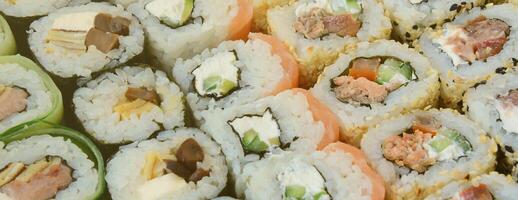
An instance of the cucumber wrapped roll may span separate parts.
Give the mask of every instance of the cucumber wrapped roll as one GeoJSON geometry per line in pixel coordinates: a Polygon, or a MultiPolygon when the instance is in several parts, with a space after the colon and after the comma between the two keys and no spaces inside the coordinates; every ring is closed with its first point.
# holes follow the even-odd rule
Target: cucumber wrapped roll
{"type": "Polygon", "coordinates": [[[518,54],[518,47],[516,39],[518,36],[518,19],[515,14],[518,13],[518,7],[510,4],[503,4],[501,5],[489,6],[484,9],[476,8],[457,17],[453,22],[444,24],[440,29],[433,31],[432,30],[425,32],[419,41],[420,47],[426,56],[431,59],[432,65],[440,72],[441,86],[441,97],[445,105],[452,108],[458,108],[463,105],[461,103],[463,93],[470,87],[481,81],[487,80],[490,76],[496,72],[501,72],[511,67],[518,54]]]}
{"type": "Polygon", "coordinates": [[[236,183],[236,188],[238,195],[250,200],[256,200],[269,199],[273,200],[290,199],[303,199],[326,200],[334,199],[347,200],[383,200],[385,196],[385,190],[383,180],[376,172],[369,167],[363,154],[359,149],[343,143],[332,143],[320,151],[314,152],[308,155],[299,153],[287,152],[279,152],[269,155],[265,159],[248,164],[244,166],[243,172],[236,183]]]}
{"type": "Polygon", "coordinates": [[[100,152],[95,145],[86,137],[70,129],[59,127],[51,124],[47,124],[50,128],[31,130],[27,130],[23,128],[16,132],[13,132],[0,138],[0,183],[0,199],[29,199],[36,200],[57,199],[55,200],[82,199],[88,200],[98,199],[105,189],[104,176],[104,162],[100,152]]]}
{"type": "Polygon", "coordinates": [[[339,53],[343,52],[356,42],[361,41],[372,41],[378,39],[382,39],[389,38],[391,30],[390,19],[386,17],[381,3],[374,0],[300,0],[289,5],[278,7],[271,9],[267,12],[267,21],[271,34],[287,44],[296,56],[301,64],[301,76],[300,83],[302,87],[307,88],[312,86],[316,81],[318,76],[325,66],[329,65],[335,61],[339,53]]]}
{"type": "Polygon", "coordinates": [[[71,6],[75,6],[88,3],[91,1],[89,0],[48,0],[44,1],[40,0],[0,0],[0,11],[6,15],[16,17],[26,17],[41,16],[46,15],[59,9],[65,7],[71,6]]]}
{"type": "Polygon", "coordinates": [[[88,133],[89,133],[99,141],[103,143],[122,143],[147,139],[152,134],[162,128],[171,129],[184,126],[184,112],[183,95],[178,86],[168,79],[166,74],[161,71],[154,71],[149,68],[133,67],[116,68],[114,72],[108,72],[89,82],[84,86],[75,91],[73,101],[75,108],[75,113],[88,133]]]}
{"type": "Polygon", "coordinates": [[[225,42],[220,45],[216,49],[206,50],[201,54],[189,60],[179,60],[173,69],[173,75],[186,95],[186,99],[190,105],[196,119],[201,120],[200,112],[211,107],[227,108],[238,105],[251,102],[268,95],[274,95],[284,90],[297,87],[298,83],[298,66],[297,62],[285,45],[273,37],[262,34],[255,33],[249,35],[250,39],[246,42],[240,41],[225,42]]]}
{"type": "Polygon", "coordinates": [[[4,17],[0,16],[0,56],[5,55],[11,55],[15,54],[17,50],[16,46],[16,42],[12,32],[10,26],[4,17]]]}
{"type": "Polygon", "coordinates": [[[434,105],[438,98],[439,85],[437,72],[432,68],[428,59],[421,55],[417,51],[397,42],[384,40],[371,43],[359,43],[357,48],[348,54],[342,55],[336,62],[325,69],[316,85],[310,90],[314,95],[330,108],[340,119],[340,132],[343,140],[355,145],[359,144],[362,136],[369,127],[376,125],[382,120],[412,110],[434,105]]]}
{"type": "Polygon", "coordinates": [[[191,128],[181,128],[174,131],[167,131],[160,133],[156,139],[147,140],[121,147],[108,163],[106,179],[111,196],[115,200],[150,199],[209,199],[217,196],[226,185],[228,172],[223,155],[219,146],[200,130],[191,128]]]}
{"type": "Polygon", "coordinates": [[[251,27],[251,23],[253,15],[253,8],[250,0],[171,0],[142,0],[130,5],[128,8],[143,24],[145,29],[147,42],[149,52],[153,61],[157,61],[161,64],[165,71],[170,71],[177,58],[183,58],[188,59],[208,48],[213,48],[223,41],[228,40],[246,39],[251,27]]]}
{"type": "Polygon", "coordinates": [[[63,8],[45,17],[33,22],[30,26],[28,41],[31,49],[35,56],[45,69],[61,77],[67,78],[75,76],[89,77],[94,72],[117,66],[126,62],[143,51],[144,39],[144,32],[142,27],[138,20],[130,13],[126,11],[121,7],[117,7],[107,3],[88,3],[90,4],[80,6],[63,8]]]}
{"type": "Polygon", "coordinates": [[[38,66],[30,60],[18,55],[13,56],[0,56],[0,136],[7,130],[21,124],[28,122],[38,124],[40,120],[55,123],[59,123],[63,115],[63,105],[61,93],[50,77],[38,66]]]}
{"type": "Polygon", "coordinates": [[[362,140],[361,147],[371,165],[383,177],[387,187],[389,199],[421,199],[435,192],[448,183],[455,181],[463,180],[467,177],[474,177],[493,170],[495,162],[495,155],[497,147],[494,141],[489,137],[476,124],[452,110],[441,110],[419,111],[381,122],[378,126],[368,131],[362,140]]]}
{"type": "Polygon", "coordinates": [[[252,31],[255,32],[261,32],[265,33],[269,32],[268,24],[266,18],[266,17],[268,10],[274,8],[278,6],[284,6],[289,4],[290,3],[296,1],[294,0],[252,0],[253,2],[253,22],[252,31]]]}

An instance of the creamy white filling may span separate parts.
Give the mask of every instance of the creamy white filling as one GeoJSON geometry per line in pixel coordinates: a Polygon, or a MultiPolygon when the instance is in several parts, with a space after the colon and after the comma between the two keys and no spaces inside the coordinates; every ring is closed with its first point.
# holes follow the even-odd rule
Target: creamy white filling
{"type": "Polygon", "coordinates": [[[454,50],[457,46],[448,42],[448,40],[453,37],[459,37],[465,39],[469,38],[468,37],[465,33],[464,29],[458,26],[454,25],[450,25],[445,29],[445,33],[441,36],[434,40],[435,43],[439,44],[441,49],[450,57],[455,67],[462,64],[467,64],[468,62],[460,57],[454,50]]]}
{"type": "Polygon", "coordinates": [[[158,18],[162,20],[167,21],[174,24],[179,24],[182,22],[182,18],[183,12],[185,8],[185,0],[154,0],[147,4],[146,3],[145,9],[153,15],[158,18]]]}
{"type": "MultiPolygon", "coordinates": [[[[308,15],[313,9],[322,9],[329,13],[336,14],[341,14],[345,13],[356,14],[361,12],[361,9],[355,8],[350,7],[346,2],[346,0],[314,0],[309,2],[301,3],[296,7],[295,13],[297,17],[304,16],[308,15]]],[[[360,4],[360,2],[357,3],[360,4]]]]}
{"type": "Polygon", "coordinates": [[[421,3],[423,0],[409,0],[410,3],[415,4],[421,3]]]}
{"type": "Polygon", "coordinates": [[[186,181],[182,178],[173,173],[171,173],[152,179],[146,182],[138,188],[138,193],[141,199],[151,200],[164,198],[162,197],[166,195],[173,193],[176,191],[180,190],[187,185],[186,181]]]}
{"type": "Polygon", "coordinates": [[[99,14],[96,12],[81,12],[79,13],[72,13],[63,15],[56,19],[54,21],[52,25],[52,29],[59,30],[71,31],[82,32],[88,32],[90,29],[94,27],[94,25],[95,17],[99,14]]]}
{"type": "Polygon", "coordinates": [[[195,81],[194,86],[200,95],[213,94],[217,92],[207,92],[204,88],[204,80],[212,76],[219,76],[223,79],[233,82],[237,87],[238,83],[238,69],[234,64],[237,59],[233,52],[221,52],[203,61],[199,67],[195,69],[192,73],[195,77],[195,81]]]}
{"type": "Polygon", "coordinates": [[[495,106],[498,112],[499,112],[500,118],[502,120],[503,128],[508,132],[518,133],[518,106],[512,106],[505,103],[501,101],[497,101],[496,105],[495,106]]]}
{"type": "MultiPolygon", "coordinates": [[[[286,187],[296,185],[304,187],[306,192],[303,199],[312,199],[314,195],[323,191],[325,187],[325,181],[321,175],[314,166],[308,164],[299,160],[294,160],[280,173],[276,176],[282,189],[284,194],[286,187]]],[[[328,195],[326,195],[322,197],[321,196],[320,200],[330,199],[328,195]]]]}
{"type": "Polygon", "coordinates": [[[440,152],[436,152],[434,148],[430,145],[431,142],[437,140],[449,140],[449,139],[442,135],[437,135],[427,142],[423,144],[423,146],[427,151],[429,157],[436,160],[441,161],[455,159],[459,157],[464,155],[464,151],[455,141],[451,141],[452,143],[447,147],[440,152]]]}
{"type": "Polygon", "coordinates": [[[280,137],[281,132],[279,126],[275,120],[270,110],[268,110],[261,116],[247,116],[240,118],[238,118],[229,123],[242,139],[246,132],[250,130],[254,130],[258,133],[259,139],[264,142],[271,146],[275,145],[271,143],[270,139],[280,137]]]}

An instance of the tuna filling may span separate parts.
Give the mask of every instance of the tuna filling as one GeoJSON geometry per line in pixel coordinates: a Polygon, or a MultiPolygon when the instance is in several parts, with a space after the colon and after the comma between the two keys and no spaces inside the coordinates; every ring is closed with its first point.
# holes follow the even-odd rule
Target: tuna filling
{"type": "Polygon", "coordinates": [[[123,120],[130,119],[132,115],[139,117],[143,114],[148,112],[159,105],[160,105],[160,98],[158,94],[153,90],[149,90],[145,88],[137,88],[129,87],[125,94],[125,98],[123,102],[114,107],[114,111],[120,114],[120,115],[123,120]]]}
{"type": "Polygon", "coordinates": [[[27,100],[28,94],[25,90],[15,87],[9,87],[0,85],[0,121],[19,113],[25,110],[27,105],[27,100]]]}
{"type": "Polygon", "coordinates": [[[200,96],[208,96],[217,98],[221,98],[227,96],[239,87],[239,68],[235,65],[238,60],[235,52],[221,52],[207,59],[200,64],[192,73],[194,77],[194,88],[200,96]]]}
{"type": "Polygon", "coordinates": [[[268,109],[261,115],[246,115],[228,122],[228,123],[232,128],[234,132],[238,135],[241,141],[243,148],[246,153],[250,153],[259,154],[269,151],[281,145],[280,138],[281,131],[279,126],[270,109],[268,109]]]}
{"type": "Polygon", "coordinates": [[[328,200],[332,198],[327,192],[325,186],[325,180],[317,169],[313,166],[303,162],[299,161],[293,161],[280,173],[277,175],[277,179],[283,192],[283,200],[328,200]]]}
{"type": "Polygon", "coordinates": [[[518,90],[512,90],[506,95],[497,97],[496,105],[495,106],[498,112],[503,125],[503,127],[507,132],[514,133],[518,133],[518,125],[516,122],[518,118],[518,90]]]}
{"type": "Polygon", "coordinates": [[[73,180],[71,175],[72,169],[63,163],[62,159],[58,157],[48,157],[35,162],[34,164],[26,165],[22,163],[10,163],[7,167],[0,171],[0,193],[2,193],[13,199],[28,200],[45,200],[53,198],[59,191],[68,187],[73,180]]]}
{"type": "Polygon", "coordinates": [[[472,186],[465,189],[456,194],[454,198],[451,199],[453,200],[492,200],[494,199],[490,191],[486,185],[485,184],[481,184],[477,186],[472,186]]]}

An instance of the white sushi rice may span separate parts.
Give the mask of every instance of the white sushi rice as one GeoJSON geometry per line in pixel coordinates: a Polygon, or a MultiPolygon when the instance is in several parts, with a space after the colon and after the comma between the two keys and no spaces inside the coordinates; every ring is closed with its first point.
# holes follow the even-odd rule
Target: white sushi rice
{"type": "MultiPolygon", "coordinates": [[[[179,59],[173,69],[173,75],[183,92],[185,92],[187,101],[191,108],[196,119],[201,120],[200,112],[207,109],[216,107],[225,109],[253,101],[272,93],[284,76],[284,70],[279,56],[272,54],[270,44],[258,39],[254,39],[247,42],[240,41],[224,42],[214,49],[206,50],[202,53],[188,60],[179,59]],[[223,98],[215,99],[211,97],[203,97],[198,94],[193,85],[194,76],[192,73],[201,63],[219,53],[235,51],[238,59],[236,65],[239,70],[239,80],[238,82],[239,88],[223,98]]],[[[212,66],[217,68],[220,66],[212,66]]]]}
{"type": "Polygon", "coordinates": [[[105,73],[96,79],[89,82],[85,86],[78,89],[74,94],[73,100],[75,107],[75,113],[87,131],[95,137],[96,139],[106,143],[120,143],[124,142],[142,140],[147,138],[162,126],[166,129],[172,129],[176,127],[180,127],[184,125],[184,114],[183,95],[177,85],[172,82],[167,78],[166,74],[160,71],[153,72],[150,68],[132,67],[125,67],[116,69],[114,73],[105,73]],[[162,100],[159,106],[156,106],[148,112],[144,113],[139,117],[132,113],[129,119],[122,119],[120,114],[114,111],[114,107],[126,99],[125,94],[129,87],[134,87],[138,88],[142,87],[155,90],[162,100]]]}
{"type": "Polygon", "coordinates": [[[169,154],[171,150],[178,148],[187,138],[194,138],[204,151],[204,158],[203,162],[199,162],[197,166],[206,169],[210,169],[210,176],[205,177],[196,183],[190,182],[184,187],[174,193],[165,195],[162,199],[179,199],[186,200],[207,199],[216,197],[226,185],[227,177],[227,169],[223,155],[218,145],[202,132],[197,129],[187,128],[183,128],[173,131],[167,131],[160,133],[157,139],[146,140],[138,143],[135,143],[121,147],[120,149],[107,164],[107,170],[106,179],[111,196],[115,200],[124,200],[139,199],[138,188],[146,182],[145,177],[141,175],[142,170],[144,166],[147,154],[151,152],[157,152],[163,154],[169,154]]]}
{"type": "Polygon", "coordinates": [[[215,47],[228,37],[229,27],[232,20],[238,13],[239,7],[236,0],[198,0],[194,1],[194,8],[191,15],[194,21],[178,28],[172,28],[160,22],[160,20],[146,10],[145,5],[153,0],[142,0],[128,6],[128,10],[134,14],[140,21],[143,25],[146,33],[146,40],[151,56],[161,64],[165,71],[170,71],[177,58],[190,58],[206,49],[215,47]]]}
{"type": "Polygon", "coordinates": [[[144,39],[144,32],[140,23],[132,14],[124,10],[123,6],[114,6],[108,3],[90,3],[86,5],[64,8],[57,11],[32,23],[29,32],[29,44],[32,51],[38,60],[43,66],[47,70],[59,76],[66,78],[77,76],[89,77],[92,73],[108,68],[112,68],[126,62],[143,51],[144,39]],[[126,18],[130,20],[129,31],[129,36],[119,36],[119,47],[110,51],[106,55],[95,48],[88,48],[87,52],[78,54],[69,52],[66,48],[61,47],[45,42],[47,36],[52,27],[54,20],[66,14],[75,13],[80,12],[94,12],[105,13],[126,18]]]}
{"type": "Polygon", "coordinates": [[[397,199],[416,199],[423,198],[439,189],[450,182],[464,179],[468,176],[473,177],[483,174],[491,170],[495,163],[495,154],[497,150],[495,142],[482,130],[474,123],[463,116],[450,109],[441,110],[419,111],[384,121],[374,128],[370,129],[365,135],[361,143],[361,149],[365,154],[371,165],[383,178],[386,183],[390,196],[397,199]],[[389,137],[394,135],[398,135],[410,128],[415,120],[417,115],[431,115],[443,126],[457,131],[467,139],[472,146],[472,150],[466,152],[466,156],[453,160],[440,161],[431,166],[423,173],[416,172],[405,167],[401,167],[385,158],[382,149],[383,142],[389,137]]]}
{"type": "Polygon", "coordinates": [[[69,140],[62,137],[54,137],[47,135],[38,135],[23,140],[12,142],[6,145],[0,142],[0,169],[2,169],[12,162],[20,162],[29,165],[48,156],[57,156],[63,159],[72,170],[72,175],[73,181],[65,189],[58,191],[55,197],[56,200],[83,199],[87,199],[96,191],[98,183],[98,173],[94,167],[94,162],[88,159],[87,155],[77,146],[69,140]]]}
{"type": "Polygon", "coordinates": [[[377,124],[382,120],[407,112],[414,109],[424,108],[428,106],[432,106],[438,101],[438,90],[439,86],[438,77],[438,73],[432,68],[428,59],[406,45],[401,44],[393,41],[384,40],[380,40],[372,43],[359,43],[356,49],[348,54],[342,54],[335,63],[327,67],[321,75],[319,80],[311,90],[314,95],[331,109],[341,121],[340,131],[343,139],[349,142],[358,145],[362,135],[368,128],[377,124]],[[398,89],[389,93],[384,102],[384,104],[380,103],[371,104],[370,107],[357,105],[343,102],[337,99],[332,87],[332,79],[341,76],[347,69],[352,61],[357,58],[368,58],[378,56],[387,56],[397,58],[405,62],[409,62],[413,68],[418,79],[402,86],[398,89]]]}
{"type": "Polygon", "coordinates": [[[48,113],[50,113],[53,105],[51,98],[50,90],[48,89],[38,73],[23,67],[15,63],[0,64],[0,85],[12,87],[18,87],[24,89],[29,95],[26,100],[27,104],[26,109],[20,113],[14,114],[0,121],[0,133],[19,124],[43,117],[48,113]]]}
{"type": "Polygon", "coordinates": [[[29,17],[45,15],[49,13],[64,7],[70,6],[74,6],[89,3],[91,0],[44,0],[46,1],[38,0],[15,0],[13,5],[12,0],[0,0],[0,11],[7,15],[17,17],[29,17]]]}

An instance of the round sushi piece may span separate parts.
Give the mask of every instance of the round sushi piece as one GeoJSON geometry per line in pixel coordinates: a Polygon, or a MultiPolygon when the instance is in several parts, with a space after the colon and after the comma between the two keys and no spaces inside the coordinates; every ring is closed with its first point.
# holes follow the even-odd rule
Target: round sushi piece
{"type": "Polygon", "coordinates": [[[210,134],[221,147],[231,168],[231,174],[235,176],[241,173],[241,165],[259,159],[266,153],[282,149],[290,151],[305,152],[322,149],[328,144],[338,140],[338,123],[333,113],[325,106],[316,100],[308,91],[301,89],[291,89],[274,96],[267,97],[244,105],[227,108],[217,108],[201,112],[204,122],[200,128],[210,134]]]}
{"type": "Polygon", "coordinates": [[[94,72],[117,66],[126,62],[143,51],[144,36],[144,32],[141,25],[135,17],[120,6],[117,7],[107,3],[92,3],[80,6],[63,8],[45,17],[33,22],[30,26],[28,41],[31,49],[35,56],[47,71],[65,78],[76,76],[88,77],[94,72]]]}
{"type": "Polygon", "coordinates": [[[149,52],[154,61],[158,61],[166,71],[170,71],[177,58],[183,58],[188,59],[208,48],[213,48],[223,41],[227,40],[246,39],[251,27],[251,23],[253,15],[253,10],[252,3],[248,0],[227,0],[223,1],[219,0],[142,0],[130,5],[128,8],[143,24],[145,29],[147,42],[149,52]]]}
{"type": "Polygon", "coordinates": [[[369,167],[363,154],[360,150],[352,146],[342,143],[332,143],[320,151],[314,152],[308,155],[299,153],[289,152],[279,152],[270,155],[266,158],[255,162],[250,163],[244,166],[243,172],[236,183],[236,188],[238,195],[250,200],[269,199],[273,200],[290,199],[304,199],[327,200],[333,199],[348,200],[383,200],[385,195],[385,190],[383,180],[376,172],[369,167]]]}
{"type": "Polygon", "coordinates": [[[368,131],[362,139],[361,147],[371,165],[383,177],[387,187],[389,199],[421,199],[438,190],[443,186],[451,182],[465,179],[467,177],[475,177],[492,170],[495,163],[495,154],[497,150],[495,142],[489,137],[476,124],[452,110],[440,110],[418,111],[382,122],[376,127],[368,131]]]}
{"type": "Polygon", "coordinates": [[[160,71],[154,71],[150,68],[134,67],[124,67],[113,70],[114,72],[105,73],[75,91],[73,98],[75,113],[88,133],[89,133],[99,141],[103,143],[122,143],[146,139],[152,134],[162,128],[171,129],[184,126],[184,114],[183,95],[178,86],[169,80],[164,72],[160,71]]]}
{"type": "Polygon", "coordinates": [[[381,3],[374,0],[300,0],[289,5],[277,7],[269,10],[267,13],[267,21],[271,34],[287,44],[294,53],[301,64],[301,76],[300,83],[302,87],[307,88],[312,86],[316,81],[318,76],[325,66],[332,64],[337,58],[339,53],[345,51],[353,44],[359,41],[369,41],[388,38],[391,31],[391,26],[389,18],[385,15],[381,3]]]}
{"type": "Polygon", "coordinates": [[[16,53],[17,52],[16,43],[15,39],[11,30],[10,26],[4,17],[0,16],[0,56],[7,55],[12,55],[16,53]]]}
{"type": "Polygon", "coordinates": [[[201,120],[200,112],[214,106],[225,108],[251,102],[265,96],[274,95],[284,90],[297,87],[298,83],[298,65],[296,60],[284,44],[273,37],[264,34],[252,33],[248,42],[238,41],[224,42],[215,49],[207,50],[191,59],[185,60],[179,59],[173,69],[173,75],[183,91],[196,119],[201,120]]]}
{"type": "Polygon", "coordinates": [[[509,177],[499,174],[493,171],[492,173],[478,177],[471,179],[473,180],[467,181],[465,180],[451,183],[442,188],[441,190],[425,198],[425,200],[442,200],[446,199],[461,200],[477,200],[508,199],[515,199],[518,195],[518,184],[509,177]]]}
{"type": "Polygon", "coordinates": [[[274,8],[278,6],[284,6],[289,4],[290,3],[296,1],[294,0],[252,0],[253,2],[253,22],[252,31],[255,32],[261,32],[265,33],[269,32],[269,30],[267,22],[266,17],[268,10],[274,8]]]}
{"type": "Polygon", "coordinates": [[[18,17],[30,17],[41,16],[46,15],[59,9],[64,7],[82,5],[90,2],[90,0],[44,0],[46,1],[38,0],[0,0],[0,11],[4,14],[9,16],[18,17]]]}
{"type": "Polygon", "coordinates": [[[2,135],[8,130],[14,127],[28,122],[37,124],[40,120],[55,123],[59,123],[63,115],[63,105],[61,93],[50,77],[38,66],[30,60],[18,55],[13,56],[0,56],[0,135],[2,135]]]}
{"type": "Polygon", "coordinates": [[[370,127],[378,124],[381,120],[407,112],[411,110],[423,108],[434,105],[438,98],[439,87],[438,74],[432,67],[427,58],[407,46],[393,41],[382,40],[372,43],[359,43],[356,49],[348,54],[341,55],[335,63],[327,67],[311,91],[315,96],[330,108],[340,118],[340,133],[343,140],[354,145],[358,145],[363,134],[370,127]]]}
{"type": "Polygon", "coordinates": [[[513,64],[513,59],[518,53],[518,48],[516,38],[518,38],[518,18],[514,16],[518,13],[518,7],[510,4],[504,4],[500,5],[490,6],[484,9],[476,8],[470,11],[460,15],[452,22],[444,24],[439,30],[425,32],[419,41],[420,47],[424,53],[431,61],[433,66],[439,71],[441,82],[441,97],[445,105],[452,108],[456,108],[460,107],[463,93],[470,87],[481,81],[486,80],[490,75],[500,71],[505,71],[505,68],[511,68],[513,64]]]}
{"type": "Polygon", "coordinates": [[[0,138],[0,191],[0,199],[7,200],[24,199],[39,200],[54,199],[58,200],[81,199],[98,199],[105,190],[104,175],[104,162],[101,154],[94,143],[80,133],[48,123],[50,128],[32,130],[22,129],[0,138]]]}
{"type": "Polygon", "coordinates": [[[383,0],[384,7],[390,15],[394,26],[394,32],[401,41],[411,42],[419,37],[427,27],[434,28],[452,20],[460,13],[462,13],[474,7],[484,5],[485,0],[455,0],[439,1],[417,0],[383,0]]]}
{"type": "Polygon", "coordinates": [[[121,147],[108,163],[106,179],[111,196],[113,200],[150,199],[209,199],[217,196],[226,185],[228,172],[224,157],[219,146],[209,137],[198,129],[186,128],[181,128],[174,131],[164,131],[155,139],[147,140],[121,147]]]}

